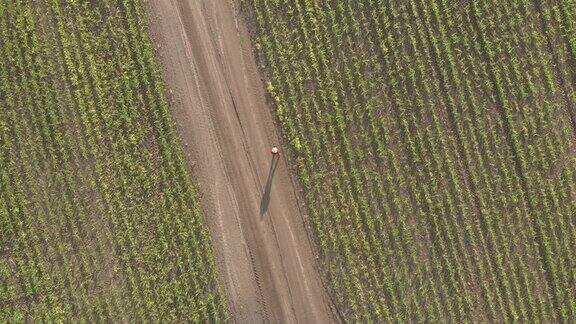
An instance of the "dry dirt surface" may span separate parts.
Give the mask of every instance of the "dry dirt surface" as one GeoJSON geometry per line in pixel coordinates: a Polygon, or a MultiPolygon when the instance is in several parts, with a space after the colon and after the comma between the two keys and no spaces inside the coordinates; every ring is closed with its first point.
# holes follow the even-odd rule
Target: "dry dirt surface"
{"type": "Polygon", "coordinates": [[[237,5],[230,0],[151,0],[146,3],[150,19],[150,28],[163,71],[172,104],[173,115],[185,147],[187,157],[201,194],[207,221],[211,229],[219,270],[230,304],[232,320],[241,323],[265,322],[302,323],[320,323],[337,321],[332,304],[321,283],[314,252],[306,231],[299,195],[289,173],[284,156],[273,166],[269,148],[278,142],[270,108],[266,104],[263,84],[260,78],[252,52],[249,34],[237,12],[237,5]]]}

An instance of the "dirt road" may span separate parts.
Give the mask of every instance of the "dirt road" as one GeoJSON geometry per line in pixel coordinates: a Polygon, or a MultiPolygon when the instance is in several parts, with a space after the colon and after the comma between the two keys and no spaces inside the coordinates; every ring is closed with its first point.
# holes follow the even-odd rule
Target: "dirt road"
{"type": "Polygon", "coordinates": [[[263,87],[252,53],[249,36],[232,0],[151,0],[147,2],[151,30],[170,93],[174,118],[181,135],[195,179],[200,189],[207,220],[211,229],[220,273],[228,295],[233,318],[237,322],[284,322],[313,323],[334,322],[332,308],[315,268],[316,261],[305,229],[298,196],[289,174],[283,156],[274,167],[269,150],[278,140],[270,110],[266,105],[263,87]]]}

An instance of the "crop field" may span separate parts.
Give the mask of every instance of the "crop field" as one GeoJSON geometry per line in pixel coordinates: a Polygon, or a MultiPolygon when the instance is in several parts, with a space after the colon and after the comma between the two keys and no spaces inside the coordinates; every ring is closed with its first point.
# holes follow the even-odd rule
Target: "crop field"
{"type": "Polygon", "coordinates": [[[70,322],[169,321],[222,321],[228,317],[227,303],[217,278],[210,237],[204,223],[197,192],[191,181],[187,165],[169,113],[168,102],[148,34],[146,19],[140,0],[0,0],[0,322],[70,322]]]}
{"type": "Polygon", "coordinates": [[[303,188],[314,239],[319,247],[321,273],[343,320],[360,321],[572,322],[576,320],[576,5],[573,0],[511,0],[459,1],[437,0],[243,0],[241,8],[251,26],[253,40],[275,114],[290,148],[291,161],[303,188]]]}

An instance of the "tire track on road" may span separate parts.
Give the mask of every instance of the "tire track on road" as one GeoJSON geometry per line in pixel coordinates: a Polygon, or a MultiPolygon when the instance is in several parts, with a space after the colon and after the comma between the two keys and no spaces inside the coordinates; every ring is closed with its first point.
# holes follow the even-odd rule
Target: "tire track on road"
{"type": "Polygon", "coordinates": [[[274,176],[267,217],[260,218],[260,202],[262,195],[262,184],[269,174],[262,174],[269,166],[269,146],[279,142],[270,109],[266,104],[263,85],[254,62],[249,36],[241,21],[237,19],[233,1],[188,0],[158,0],[148,2],[152,34],[159,46],[158,53],[164,68],[165,79],[177,99],[173,104],[172,111],[184,143],[194,143],[185,151],[196,159],[193,175],[200,189],[207,222],[211,227],[220,272],[229,298],[233,319],[238,322],[279,322],[322,323],[335,321],[330,300],[327,296],[315,267],[316,262],[310,241],[304,226],[304,216],[300,210],[297,193],[287,168],[286,159],[282,160],[274,176]]]}

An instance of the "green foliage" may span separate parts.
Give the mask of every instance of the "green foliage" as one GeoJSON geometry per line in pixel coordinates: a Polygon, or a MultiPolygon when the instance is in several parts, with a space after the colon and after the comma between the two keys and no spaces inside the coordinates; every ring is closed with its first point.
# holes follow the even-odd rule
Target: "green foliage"
{"type": "Polygon", "coordinates": [[[243,4],[255,20],[258,55],[267,79],[267,87],[294,158],[306,198],[311,223],[321,254],[321,269],[344,320],[365,322],[376,321],[452,322],[575,321],[574,305],[576,236],[574,218],[576,210],[575,166],[572,161],[575,132],[574,8],[574,1],[467,1],[425,0],[295,1],[252,0],[243,4]]]}
{"type": "Polygon", "coordinates": [[[227,320],[227,303],[219,286],[209,235],[204,225],[196,190],[190,181],[178,138],[173,128],[167,101],[149,37],[141,0],[65,1],[61,0],[27,1],[1,1],[0,24],[0,192],[0,321],[65,322],[107,322],[130,321],[174,322],[190,320],[201,322],[227,320]]]}

